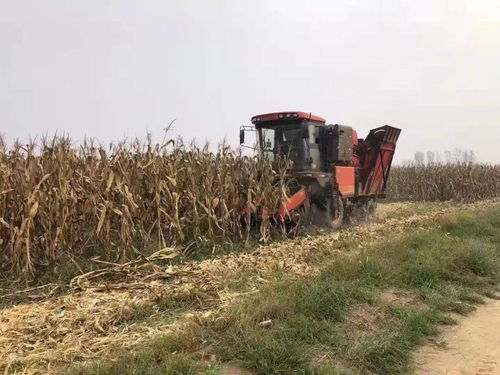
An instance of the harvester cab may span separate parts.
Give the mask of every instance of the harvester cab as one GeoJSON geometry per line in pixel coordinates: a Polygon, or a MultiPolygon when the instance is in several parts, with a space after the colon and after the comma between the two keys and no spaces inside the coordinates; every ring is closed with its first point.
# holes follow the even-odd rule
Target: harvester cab
{"type": "Polygon", "coordinates": [[[255,127],[240,127],[240,143],[244,143],[246,130],[257,131],[258,147],[273,160],[281,156],[286,156],[291,163],[287,173],[287,180],[293,181],[290,198],[277,210],[277,216],[282,220],[286,220],[293,211],[300,211],[300,217],[316,224],[336,228],[340,226],[344,220],[354,216],[363,217],[370,214],[375,210],[377,198],[385,197],[385,190],[396,144],[401,130],[386,125],[372,130],[366,139],[358,139],[357,132],[347,125],[327,125],[325,119],[305,112],[278,112],[254,116],[251,120],[255,127]]]}

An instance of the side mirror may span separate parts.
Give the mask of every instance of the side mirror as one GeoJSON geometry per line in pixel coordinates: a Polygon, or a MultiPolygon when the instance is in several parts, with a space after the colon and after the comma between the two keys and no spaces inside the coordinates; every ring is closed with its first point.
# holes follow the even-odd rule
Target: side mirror
{"type": "Polygon", "coordinates": [[[243,144],[245,141],[245,131],[244,129],[240,129],[240,144],[243,144]]]}
{"type": "Polygon", "coordinates": [[[307,124],[302,124],[301,127],[301,137],[304,138],[309,138],[309,125],[307,124]]]}

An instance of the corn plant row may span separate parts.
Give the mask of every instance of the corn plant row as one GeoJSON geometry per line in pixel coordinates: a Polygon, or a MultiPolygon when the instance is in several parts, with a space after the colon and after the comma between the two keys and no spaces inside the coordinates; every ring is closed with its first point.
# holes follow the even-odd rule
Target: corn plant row
{"type": "MultiPolygon", "coordinates": [[[[274,207],[285,198],[286,190],[278,185],[270,162],[261,156],[248,157],[222,144],[212,153],[207,146],[186,145],[180,140],[172,140],[156,145],[150,143],[115,144],[105,148],[88,141],[76,148],[67,137],[55,137],[26,145],[17,144],[7,150],[4,146],[0,153],[0,271],[14,271],[32,275],[38,266],[50,264],[62,257],[79,257],[97,250],[105,251],[109,259],[124,261],[130,256],[130,249],[143,249],[145,245],[153,243],[154,249],[180,244],[194,248],[208,241],[223,241],[248,238],[250,231],[250,213],[258,207],[274,207]]],[[[270,236],[271,226],[265,217],[260,227],[260,234],[263,240],[270,236]]]]}
{"type": "Polygon", "coordinates": [[[391,200],[422,201],[445,201],[452,200],[462,202],[468,202],[484,199],[500,197],[500,165],[479,164],[471,163],[457,163],[453,164],[420,165],[395,167],[391,170],[388,186],[387,195],[391,200]]]}

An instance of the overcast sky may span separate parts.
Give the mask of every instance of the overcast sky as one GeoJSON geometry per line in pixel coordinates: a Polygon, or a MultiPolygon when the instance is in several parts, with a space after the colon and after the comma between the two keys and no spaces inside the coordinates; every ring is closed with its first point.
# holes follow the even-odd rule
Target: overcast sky
{"type": "Polygon", "coordinates": [[[147,130],[160,137],[162,128],[175,118],[175,133],[189,139],[217,141],[224,137],[237,146],[239,125],[248,124],[251,116],[261,113],[286,110],[301,110],[325,117],[329,123],[352,125],[364,137],[370,128],[388,124],[402,128],[397,160],[409,159],[418,150],[473,149],[481,161],[500,162],[500,0],[309,0],[226,0],[172,1],[168,0],[0,0],[0,130],[9,140],[66,131],[77,141],[88,135],[104,141],[122,139],[126,136],[144,136],[147,130]]]}

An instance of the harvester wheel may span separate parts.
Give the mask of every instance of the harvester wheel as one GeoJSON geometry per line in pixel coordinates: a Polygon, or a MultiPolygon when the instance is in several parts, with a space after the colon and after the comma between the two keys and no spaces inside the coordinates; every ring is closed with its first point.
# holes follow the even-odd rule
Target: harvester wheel
{"type": "Polygon", "coordinates": [[[375,213],[377,206],[377,202],[373,200],[369,200],[366,204],[366,210],[369,217],[373,216],[375,213]]]}
{"type": "Polygon", "coordinates": [[[357,203],[354,207],[354,213],[355,213],[354,217],[360,222],[365,222],[369,220],[374,215],[376,208],[376,202],[371,199],[369,200],[357,203]]]}
{"type": "Polygon", "coordinates": [[[320,205],[314,204],[311,205],[311,220],[313,225],[320,227],[331,229],[338,229],[342,225],[344,218],[344,203],[340,197],[336,198],[331,198],[327,199],[324,203],[320,205]],[[333,205],[333,199],[338,199],[337,203],[333,205]]]}
{"type": "Polygon", "coordinates": [[[334,229],[338,229],[342,225],[344,218],[344,204],[341,196],[337,196],[327,200],[326,208],[329,226],[330,228],[334,229]]]}

